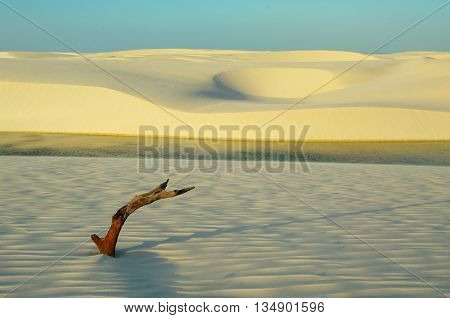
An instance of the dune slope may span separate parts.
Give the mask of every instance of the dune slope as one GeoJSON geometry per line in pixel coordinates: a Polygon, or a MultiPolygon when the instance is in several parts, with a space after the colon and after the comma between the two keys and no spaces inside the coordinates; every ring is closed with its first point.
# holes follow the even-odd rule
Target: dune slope
{"type": "Polygon", "coordinates": [[[243,134],[244,125],[263,125],[269,122],[287,132],[292,125],[299,131],[305,126],[310,126],[306,140],[450,140],[450,54],[442,52],[412,52],[374,56],[346,72],[344,71],[365,56],[356,53],[319,51],[277,52],[213,51],[205,50],[139,50],[88,54],[90,59],[122,81],[118,81],[71,53],[50,53],[12,52],[0,54],[0,131],[27,131],[108,134],[139,134],[139,125],[153,125],[160,135],[171,136],[179,135],[175,128],[181,125],[192,126],[191,137],[209,137],[201,133],[201,127],[208,123],[217,128],[224,125],[239,125],[238,129],[230,135],[221,130],[211,137],[230,138],[265,138],[254,133],[243,134]]]}

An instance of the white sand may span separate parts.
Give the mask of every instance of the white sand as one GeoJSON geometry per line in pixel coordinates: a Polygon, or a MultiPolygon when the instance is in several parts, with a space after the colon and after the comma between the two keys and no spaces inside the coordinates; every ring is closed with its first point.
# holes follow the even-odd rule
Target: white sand
{"type": "MultiPolygon", "coordinates": [[[[193,50],[137,50],[128,51],[87,54],[94,62],[125,81],[155,102],[150,102],[72,53],[5,52],[0,54],[0,131],[28,131],[51,132],[125,134],[136,135],[140,124],[156,126],[163,135],[163,125],[171,126],[168,135],[175,135],[174,128],[183,122],[193,127],[194,134],[198,136],[201,125],[208,124],[215,126],[235,124],[242,128],[245,124],[261,125],[275,117],[283,110],[325,83],[362,58],[362,54],[348,52],[316,51],[262,52],[193,50]],[[181,122],[167,113],[175,115],[181,122]]],[[[450,54],[443,52],[407,52],[372,56],[293,109],[276,118],[272,123],[287,129],[291,124],[297,126],[299,132],[304,125],[311,125],[307,140],[450,140],[450,54]]],[[[235,131],[231,137],[242,138],[241,131],[235,131]]]]}
{"type": "MultiPolygon", "coordinates": [[[[0,157],[0,207],[2,220],[0,230],[0,295],[4,295],[65,254],[70,254],[13,292],[10,296],[31,297],[96,296],[147,297],[179,296],[192,297],[202,296],[315,297],[325,296],[346,297],[437,297],[438,293],[403,269],[389,261],[258,174],[242,172],[235,162],[220,162],[221,169],[216,175],[195,172],[177,184],[186,175],[178,173],[172,177],[173,186],[196,185],[196,189],[184,197],[155,203],[133,214],[125,225],[118,244],[119,257],[115,259],[99,255],[88,236],[106,229],[113,213],[135,193],[146,190],[165,179],[167,173],[136,174],[136,159],[51,158],[39,157],[0,157]],[[234,164],[235,173],[226,173],[223,169],[226,164],[234,164]]],[[[312,164],[312,174],[294,177],[289,173],[271,174],[272,178],[392,259],[445,293],[450,294],[449,205],[450,168],[443,167],[343,164],[312,164]]]]}

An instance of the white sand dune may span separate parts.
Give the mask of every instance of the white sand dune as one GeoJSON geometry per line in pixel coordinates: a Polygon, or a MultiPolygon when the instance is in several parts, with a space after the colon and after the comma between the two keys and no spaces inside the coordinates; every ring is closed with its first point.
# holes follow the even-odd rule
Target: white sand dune
{"type": "Polygon", "coordinates": [[[373,56],[383,58],[404,59],[408,59],[416,57],[424,57],[436,59],[446,59],[450,58],[450,53],[448,52],[444,52],[424,51],[412,51],[408,52],[395,53],[383,54],[376,54],[373,56]]]}
{"type": "Polygon", "coordinates": [[[245,60],[250,60],[256,62],[326,62],[349,61],[356,61],[365,58],[368,60],[378,60],[377,56],[371,56],[367,57],[363,54],[354,52],[336,51],[317,51],[313,50],[311,51],[278,51],[258,52],[244,55],[238,59],[245,60]]]}
{"type": "MultiPolygon", "coordinates": [[[[154,125],[161,133],[167,124],[171,129],[163,135],[176,135],[174,127],[186,124],[192,127],[195,135],[199,136],[201,127],[207,123],[216,127],[223,125],[262,125],[275,118],[271,123],[279,125],[287,131],[290,126],[296,126],[299,132],[304,125],[312,126],[306,138],[310,140],[450,140],[450,54],[443,52],[410,52],[372,56],[343,74],[343,72],[365,56],[360,53],[323,51],[253,52],[248,51],[174,50],[167,49],[108,52],[87,54],[95,63],[135,89],[131,89],[73,53],[5,52],[0,55],[0,131],[25,131],[136,135],[141,124],[154,125]],[[287,112],[281,113],[303,97],[308,98],[287,112]],[[326,83],[322,90],[315,91],[326,83]]],[[[239,130],[227,137],[223,131],[218,137],[245,138],[239,130]]]]}
{"type": "Polygon", "coordinates": [[[0,208],[3,214],[0,229],[0,295],[23,297],[177,297],[239,297],[441,297],[437,291],[404,269],[416,274],[443,293],[450,294],[450,260],[448,236],[450,169],[445,167],[351,164],[311,164],[313,173],[294,177],[289,173],[271,173],[270,177],[403,267],[394,264],[354,237],[258,174],[243,171],[238,162],[220,161],[217,174],[194,172],[188,176],[178,173],[170,180],[173,187],[192,185],[198,187],[185,197],[156,203],[133,214],[125,225],[118,244],[119,257],[115,259],[99,255],[89,236],[106,230],[112,214],[134,194],[148,189],[166,178],[166,173],[136,174],[136,159],[29,157],[0,157],[0,208]],[[232,164],[234,173],[226,172],[225,167],[232,164]]]}
{"type": "Polygon", "coordinates": [[[13,58],[15,57],[9,52],[0,52],[0,59],[13,58]]]}
{"type": "MultiPolygon", "coordinates": [[[[222,85],[238,93],[256,98],[260,97],[279,98],[303,98],[315,89],[324,85],[333,78],[333,73],[325,70],[308,68],[245,68],[221,73],[216,76],[217,81],[222,85]]],[[[331,83],[322,90],[323,92],[335,89],[335,85],[331,83]]]]}

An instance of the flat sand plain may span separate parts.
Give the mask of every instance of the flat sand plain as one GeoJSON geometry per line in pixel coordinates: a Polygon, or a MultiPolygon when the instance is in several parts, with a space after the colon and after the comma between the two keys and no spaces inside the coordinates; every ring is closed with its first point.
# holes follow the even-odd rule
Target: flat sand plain
{"type": "Polygon", "coordinates": [[[0,295],[23,297],[178,297],[233,297],[438,297],[450,293],[449,206],[450,169],[446,167],[426,166],[311,163],[311,174],[280,173],[263,175],[245,172],[237,161],[220,161],[217,172],[176,173],[172,170],[166,173],[137,173],[137,159],[110,158],[0,157],[0,207],[2,218],[0,226],[0,295]],[[195,185],[196,189],[183,197],[158,202],[134,213],[125,225],[118,244],[118,259],[99,255],[89,236],[94,233],[100,233],[108,227],[113,213],[136,193],[143,192],[164,180],[170,175],[172,187],[195,185]],[[226,166],[234,167],[233,172],[226,172],[226,166]]]}

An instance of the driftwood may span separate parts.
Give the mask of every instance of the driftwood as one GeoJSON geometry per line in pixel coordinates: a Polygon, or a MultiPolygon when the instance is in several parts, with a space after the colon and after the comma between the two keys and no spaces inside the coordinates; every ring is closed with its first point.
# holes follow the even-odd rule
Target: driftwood
{"type": "Polygon", "coordinates": [[[133,212],[142,207],[158,200],[170,198],[183,194],[195,188],[196,187],[189,187],[178,190],[167,191],[165,190],[168,184],[169,180],[168,178],[165,182],[149,192],[137,195],[125,205],[118,210],[112,217],[112,223],[105,237],[101,238],[94,234],[90,237],[97,246],[100,253],[114,257],[116,244],[121,230],[126,220],[133,212]]]}

